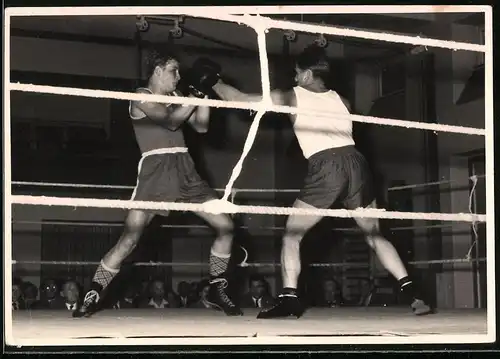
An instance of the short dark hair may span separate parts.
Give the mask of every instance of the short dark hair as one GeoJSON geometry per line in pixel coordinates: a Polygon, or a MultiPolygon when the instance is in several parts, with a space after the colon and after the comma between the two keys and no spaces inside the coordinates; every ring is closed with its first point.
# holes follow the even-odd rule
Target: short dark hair
{"type": "Polygon", "coordinates": [[[248,283],[249,283],[250,286],[253,282],[261,282],[265,285],[266,284],[266,280],[265,279],[262,275],[258,274],[253,274],[251,275],[250,275],[248,283]]]}
{"type": "Polygon", "coordinates": [[[158,66],[164,67],[168,62],[173,60],[178,61],[178,55],[171,49],[167,49],[163,48],[161,49],[150,49],[147,54],[146,61],[146,72],[147,78],[150,78],[154,72],[155,68],[158,66]]]}
{"type": "Polygon", "coordinates": [[[326,53],[325,48],[312,44],[305,48],[296,58],[296,66],[302,70],[311,70],[314,76],[319,78],[326,82],[327,82],[330,74],[330,62],[326,53]]]}
{"type": "Polygon", "coordinates": [[[21,285],[21,289],[24,295],[25,293],[26,292],[30,290],[34,290],[33,291],[36,297],[38,294],[38,289],[36,285],[30,282],[23,282],[21,285]]]}

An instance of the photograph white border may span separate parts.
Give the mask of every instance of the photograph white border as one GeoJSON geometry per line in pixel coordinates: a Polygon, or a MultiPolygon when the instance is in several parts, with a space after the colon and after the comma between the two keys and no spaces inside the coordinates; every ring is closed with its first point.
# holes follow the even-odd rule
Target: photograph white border
{"type": "Polygon", "coordinates": [[[12,346],[18,346],[123,345],[251,345],[364,344],[442,344],[486,343],[496,341],[495,265],[494,176],[493,78],[492,6],[470,5],[420,6],[421,5],[377,6],[357,5],[349,6],[332,5],[334,6],[285,6],[183,7],[58,7],[6,8],[4,18],[4,153],[4,254],[5,266],[4,291],[5,295],[4,312],[5,321],[4,325],[6,344],[12,346]],[[10,18],[16,16],[72,16],[95,15],[188,15],[202,15],[208,12],[230,15],[241,14],[316,14],[320,13],[337,14],[387,13],[485,13],[485,45],[487,49],[485,56],[485,110],[486,186],[487,199],[486,208],[487,221],[486,225],[487,241],[486,249],[488,257],[487,268],[488,287],[487,292],[487,325],[488,331],[486,335],[471,335],[392,337],[298,337],[206,338],[133,339],[86,339],[43,341],[38,340],[20,341],[14,339],[12,331],[12,309],[10,304],[12,300],[12,215],[10,125],[10,18]]]}

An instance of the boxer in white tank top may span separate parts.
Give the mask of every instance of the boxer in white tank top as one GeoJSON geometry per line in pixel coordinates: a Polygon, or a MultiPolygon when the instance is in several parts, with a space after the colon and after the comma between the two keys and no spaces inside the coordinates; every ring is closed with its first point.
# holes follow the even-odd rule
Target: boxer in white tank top
{"type": "MultiPolygon", "coordinates": [[[[308,171],[304,187],[294,204],[295,208],[329,208],[336,202],[342,203],[346,209],[367,208],[376,208],[374,186],[369,167],[363,155],[355,149],[352,134],[352,120],[345,119],[350,110],[348,102],[326,86],[326,80],[330,74],[330,64],[326,56],[325,49],[312,45],[304,50],[296,59],[296,87],[289,91],[271,90],[271,97],[274,104],[312,110],[311,114],[299,114],[290,116],[296,136],[304,156],[308,161],[308,171]],[[342,118],[337,118],[333,115],[313,115],[322,109],[338,113],[342,118]]],[[[282,276],[284,289],[280,295],[277,305],[258,314],[259,319],[293,316],[300,317],[304,310],[297,295],[298,278],[301,270],[300,251],[301,241],[307,231],[317,224],[323,217],[291,215],[287,220],[286,229],[282,244],[281,261],[282,276]]],[[[385,268],[399,283],[401,289],[408,299],[408,303],[416,315],[432,313],[431,307],[422,299],[422,294],[417,292],[396,249],[380,232],[379,220],[370,218],[355,218],[356,222],[365,235],[366,241],[376,254],[385,268]]],[[[228,101],[257,102],[262,101],[262,94],[246,94],[231,86],[219,81],[213,88],[220,98],[228,101]]]]}

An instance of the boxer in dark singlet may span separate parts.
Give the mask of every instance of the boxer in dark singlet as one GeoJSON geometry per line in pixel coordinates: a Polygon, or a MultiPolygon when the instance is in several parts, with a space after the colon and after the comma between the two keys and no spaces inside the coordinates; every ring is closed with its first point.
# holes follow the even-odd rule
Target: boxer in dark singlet
{"type": "MultiPolygon", "coordinates": [[[[208,131],[210,108],[195,106],[132,101],[129,107],[129,115],[132,120],[137,142],[142,154],[138,167],[138,177],[132,200],[143,201],[178,202],[203,203],[217,198],[216,194],[198,174],[187,148],[181,127],[188,124],[201,134],[208,131]]],[[[101,261],[94,275],[90,290],[86,293],[83,305],[72,314],[76,317],[89,316],[97,311],[101,293],[110,283],[119,271],[123,261],[135,248],[145,228],[157,213],[166,217],[169,212],[158,212],[142,210],[129,210],[125,220],[124,231],[115,246],[111,248],[101,261]]],[[[232,301],[226,292],[227,282],[227,272],[233,240],[233,223],[228,215],[200,212],[196,213],[217,231],[217,235],[212,246],[209,260],[210,288],[209,301],[214,308],[222,310],[228,315],[242,315],[241,311],[232,301]]],[[[176,90],[180,80],[178,59],[173,55],[152,52],[149,63],[148,86],[136,90],[137,93],[171,96],[183,96],[176,90]]],[[[212,74],[216,74],[218,70],[196,61],[191,71],[193,82],[189,85],[190,97],[206,98],[205,92],[218,80],[212,74]]]]}

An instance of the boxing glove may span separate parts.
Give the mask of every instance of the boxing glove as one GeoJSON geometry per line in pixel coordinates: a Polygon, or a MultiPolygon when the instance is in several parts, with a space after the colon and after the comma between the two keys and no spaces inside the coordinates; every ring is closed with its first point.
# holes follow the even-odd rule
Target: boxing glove
{"type": "Polygon", "coordinates": [[[211,91],[213,86],[219,81],[221,68],[218,64],[211,60],[206,58],[200,58],[194,62],[190,72],[190,82],[189,89],[190,93],[197,97],[202,98],[204,97],[211,91]]]}

